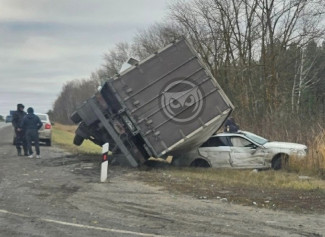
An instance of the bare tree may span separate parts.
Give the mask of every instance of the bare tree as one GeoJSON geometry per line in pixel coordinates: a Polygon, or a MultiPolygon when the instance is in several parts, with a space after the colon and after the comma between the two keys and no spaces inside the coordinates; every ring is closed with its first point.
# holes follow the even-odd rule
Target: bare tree
{"type": "Polygon", "coordinates": [[[277,57],[282,54],[278,52],[287,49],[290,45],[295,44],[302,47],[312,40],[318,38],[324,34],[324,30],[320,23],[322,19],[319,10],[322,2],[310,0],[311,1],[299,0],[295,1],[287,0],[260,0],[258,3],[257,16],[260,20],[261,24],[261,62],[264,67],[264,79],[266,83],[268,103],[271,105],[271,108],[276,108],[279,103],[278,99],[280,96],[278,88],[281,79],[278,69],[277,71],[278,62],[282,61],[277,57]]]}
{"type": "Polygon", "coordinates": [[[128,58],[132,56],[131,52],[131,48],[129,44],[124,42],[122,42],[117,44],[115,48],[111,50],[107,53],[105,53],[104,58],[105,64],[104,62],[105,73],[107,77],[111,77],[119,72],[120,69],[123,63],[127,61],[128,58]]]}
{"type": "Polygon", "coordinates": [[[317,52],[314,51],[317,50],[317,46],[315,42],[311,42],[306,46],[301,48],[299,51],[300,56],[296,60],[295,64],[296,64],[294,75],[294,79],[292,88],[291,101],[291,108],[293,113],[299,113],[302,101],[302,97],[306,90],[308,90],[319,84],[317,83],[321,80],[319,72],[324,68],[320,67],[317,67],[317,62],[321,55],[317,52]],[[315,49],[310,51],[314,53],[312,55],[309,51],[309,55],[305,55],[307,54],[306,50],[312,47],[315,49]]]}
{"type": "Polygon", "coordinates": [[[182,33],[182,29],[178,27],[174,24],[170,22],[163,23],[157,23],[153,25],[147,29],[140,30],[136,35],[133,42],[132,47],[132,51],[135,56],[139,59],[143,59],[147,57],[155,52],[159,49],[165,46],[171,42],[179,38],[183,35],[182,33]]]}
{"type": "Polygon", "coordinates": [[[81,105],[83,101],[87,99],[94,94],[99,84],[98,81],[87,79],[82,80],[74,80],[67,83],[62,87],[62,90],[59,96],[54,103],[53,108],[53,119],[58,122],[65,124],[71,124],[70,115],[75,111],[77,107],[81,105]]]}
{"type": "MultiPolygon", "coordinates": [[[[303,106],[303,96],[311,89],[316,90],[321,73],[316,71],[317,58],[307,57],[303,49],[309,42],[320,39],[324,34],[324,28],[322,24],[325,4],[323,0],[194,0],[190,1],[178,0],[171,4],[169,8],[168,21],[157,23],[148,28],[138,32],[131,43],[119,43],[105,54],[103,67],[91,75],[90,80],[96,85],[103,83],[119,71],[123,63],[131,56],[141,60],[148,56],[177,38],[184,36],[190,39],[200,56],[237,107],[236,112],[248,121],[267,118],[262,116],[276,117],[284,111],[296,111],[303,106]]],[[[63,101],[68,101],[72,106],[60,112],[62,118],[70,113],[71,109],[84,97],[75,95],[69,97],[69,93],[78,93],[84,90],[83,86],[88,84],[83,82],[79,84],[75,82],[65,86],[55,105],[57,109],[64,105],[63,101]]],[[[88,86],[94,91],[97,86],[88,86]]]]}

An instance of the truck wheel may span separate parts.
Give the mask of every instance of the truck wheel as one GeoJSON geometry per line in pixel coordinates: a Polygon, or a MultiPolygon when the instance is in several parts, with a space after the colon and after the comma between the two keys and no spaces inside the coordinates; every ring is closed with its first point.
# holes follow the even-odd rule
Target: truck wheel
{"type": "Polygon", "coordinates": [[[79,146],[83,143],[84,139],[84,138],[78,135],[75,135],[73,142],[75,145],[79,146]]]}
{"type": "Polygon", "coordinates": [[[76,111],[72,113],[71,117],[70,117],[72,121],[76,124],[80,122],[81,120],[82,122],[82,120],[78,113],[76,111]]]}

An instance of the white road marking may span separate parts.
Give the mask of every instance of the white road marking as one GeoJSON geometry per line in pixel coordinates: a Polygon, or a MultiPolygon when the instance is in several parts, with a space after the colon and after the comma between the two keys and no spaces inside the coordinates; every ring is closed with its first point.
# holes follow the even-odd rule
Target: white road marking
{"type": "Polygon", "coordinates": [[[30,216],[23,214],[11,212],[6,210],[0,209],[0,213],[22,217],[27,218],[37,219],[44,222],[51,223],[68,226],[81,228],[88,229],[98,230],[102,231],[118,233],[125,234],[130,234],[139,236],[158,237],[169,237],[164,235],[165,236],[159,235],[146,233],[136,232],[131,231],[123,230],[108,228],[92,226],[66,222],[43,218],[38,218],[31,216],[30,216]]]}

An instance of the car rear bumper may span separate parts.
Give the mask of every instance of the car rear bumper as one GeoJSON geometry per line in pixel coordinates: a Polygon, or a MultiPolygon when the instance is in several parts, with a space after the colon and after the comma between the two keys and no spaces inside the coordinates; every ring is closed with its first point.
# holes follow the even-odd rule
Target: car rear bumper
{"type": "Polygon", "coordinates": [[[39,131],[39,139],[42,140],[47,140],[51,139],[52,133],[50,130],[41,130],[43,131],[39,131]]]}

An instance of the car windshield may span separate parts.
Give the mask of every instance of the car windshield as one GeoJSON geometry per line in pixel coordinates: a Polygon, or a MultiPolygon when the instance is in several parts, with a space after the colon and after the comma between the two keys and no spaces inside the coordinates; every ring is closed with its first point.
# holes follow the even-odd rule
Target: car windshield
{"type": "Polygon", "coordinates": [[[42,121],[47,121],[47,116],[45,115],[37,114],[37,115],[40,119],[42,121]]]}
{"type": "Polygon", "coordinates": [[[261,145],[263,145],[268,142],[268,140],[262,137],[252,133],[248,132],[243,132],[244,135],[248,138],[257,143],[261,145]]]}

